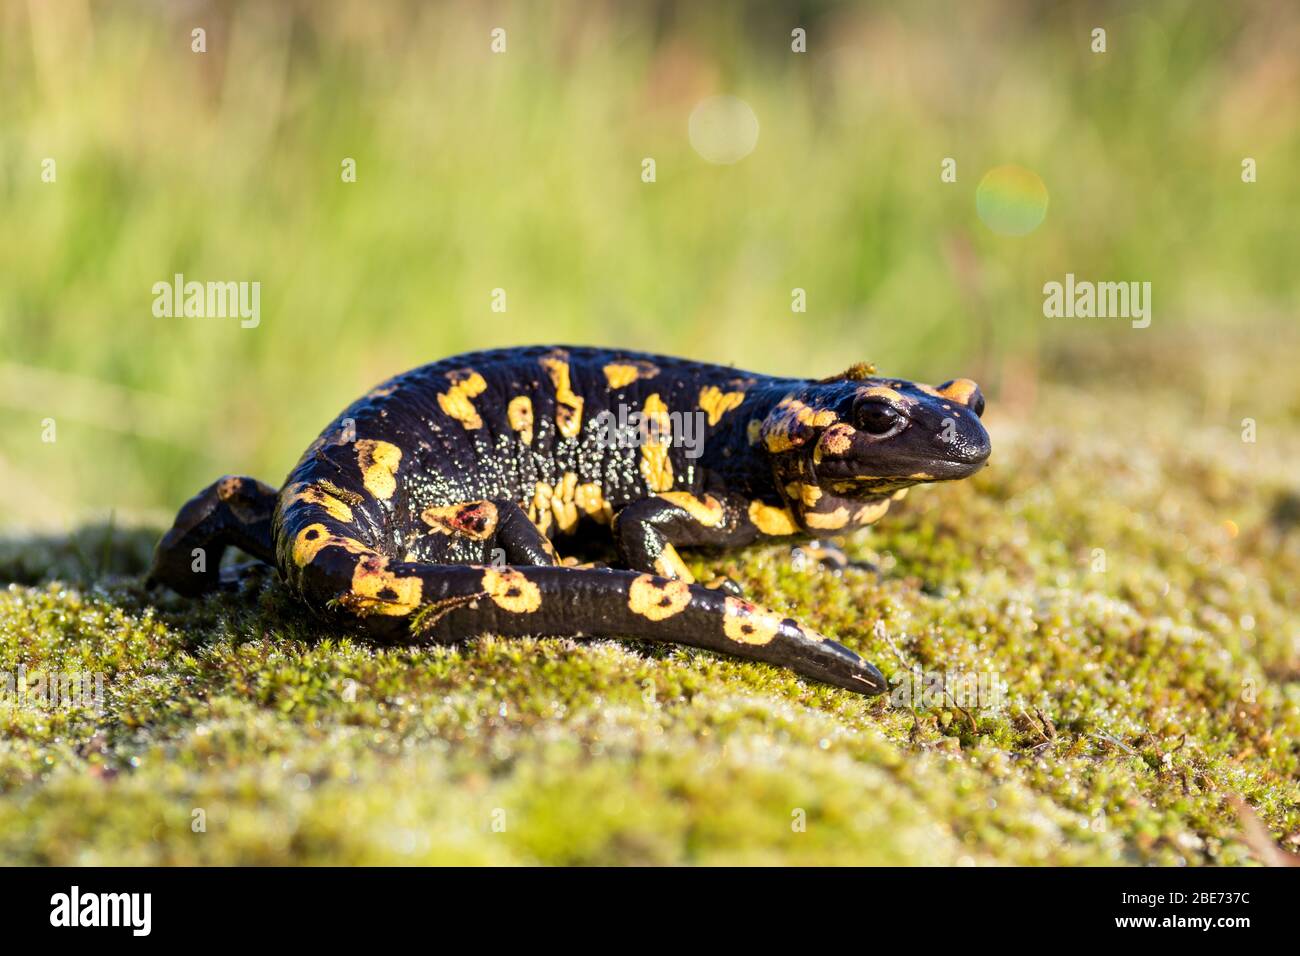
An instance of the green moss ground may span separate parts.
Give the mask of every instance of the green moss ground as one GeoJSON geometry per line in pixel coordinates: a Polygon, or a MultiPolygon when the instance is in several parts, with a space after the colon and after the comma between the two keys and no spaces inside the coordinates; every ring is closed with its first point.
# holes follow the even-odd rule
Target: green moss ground
{"type": "Polygon", "coordinates": [[[779,547],[697,562],[697,570],[730,572],[758,599],[791,611],[895,673],[901,658],[926,670],[994,674],[1007,689],[1001,710],[896,707],[705,652],[609,642],[479,640],[455,648],[381,649],[325,629],[299,612],[270,576],[247,579],[241,591],[196,603],[143,593],[138,580],[157,529],[88,528],[67,539],[8,540],[1,553],[0,668],[105,673],[105,711],[0,705],[0,861],[15,863],[873,863],[1242,864],[1266,854],[1245,842],[1232,796],[1245,798],[1282,847],[1294,849],[1300,829],[1298,770],[1300,511],[1286,463],[1298,461],[1296,432],[1261,419],[1258,443],[1242,443],[1238,414],[1205,412],[1206,393],[1177,387],[1136,397],[1057,386],[1040,395],[1032,415],[994,414],[995,462],[975,481],[914,491],[878,528],[848,543],[853,554],[879,561],[883,575],[802,569],[779,547]],[[1105,548],[1106,570],[1094,570],[1095,548],[1105,548]],[[203,809],[207,829],[194,832],[195,809],[203,809]]]}

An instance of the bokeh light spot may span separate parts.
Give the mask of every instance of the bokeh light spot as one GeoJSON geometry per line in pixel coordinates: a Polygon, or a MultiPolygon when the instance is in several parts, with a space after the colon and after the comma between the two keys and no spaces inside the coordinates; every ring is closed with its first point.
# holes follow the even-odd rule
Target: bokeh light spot
{"type": "Polygon", "coordinates": [[[759,124],[753,109],[741,99],[728,95],[719,95],[702,100],[694,108],[689,119],[688,132],[691,145],[700,156],[709,162],[719,164],[732,164],[748,156],[756,148],[759,132],[759,124]]]}
{"type": "Polygon", "coordinates": [[[981,180],[976,191],[976,203],[978,216],[990,230],[1000,235],[1015,236],[1026,235],[1038,227],[1045,218],[1049,200],[1048,190],[1040,177],[1030,169],[1016,165],[1002,165],[989,170],[981,180]]]}

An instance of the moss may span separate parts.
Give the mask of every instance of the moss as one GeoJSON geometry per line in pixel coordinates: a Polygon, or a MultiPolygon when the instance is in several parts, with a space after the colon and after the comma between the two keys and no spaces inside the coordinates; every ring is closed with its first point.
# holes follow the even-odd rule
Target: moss
{"type": "Polygon", "coordinates": [[[695,559],[698,573],[730,573],[758,599],[789,610],[899,675],[908,667],[970,680],[985,696],[970,705],[933,692],[912,708],[801,682],[775,669],[685,649],[605,642],[481,639],[450,648],[375,648],[305,617],[269,574],[249,574],[238,590],[197,602],[143,592],[139,577],[156,531],[89,528],[66,538],[11,540],[1,548],[0,643],[0,671],[103,673],[103,709],[7,702],[0,710],[0,856],[6,863],[1157,863],[1245,863],[1252,858],[1229,798],[1240,794],[1286,847],[1300,830],[1298,773],[1300,537],[1284,516],[1289,477],[1228,428],[1202,422],[1180,401],[1111,408],[1111,426],[1101,431],[1081,395],[1062,388],[1046,394],[1033,416],[991,420],[997,463],[972,482],[917,490],[874,530],[845,544],[882,570],[803,568],[781,547],[695,559]]]}

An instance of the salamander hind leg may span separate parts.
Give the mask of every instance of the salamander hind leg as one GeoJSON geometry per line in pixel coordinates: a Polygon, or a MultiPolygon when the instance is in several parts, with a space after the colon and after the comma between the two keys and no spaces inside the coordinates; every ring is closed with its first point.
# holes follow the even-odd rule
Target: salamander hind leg
{"type": "Polygon", "coordinates": [[[225,476],[204,489],[181,508],[172,527],[157,544],[147,582],[149,586],[163,584],[184,595],[197,595],[217,588],[222,556],[227,548],[233,546],[262,561],[273,564],[275,560],[271,526],[277,491],[251,477],[225,476]]]}

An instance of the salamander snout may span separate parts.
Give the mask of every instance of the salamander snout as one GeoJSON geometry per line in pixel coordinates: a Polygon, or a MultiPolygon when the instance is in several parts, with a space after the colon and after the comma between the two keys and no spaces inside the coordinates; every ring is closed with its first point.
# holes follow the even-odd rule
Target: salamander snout
{"type": "Polygon", "coordinates": [[[889,687],[888,681],[876,667],[846,647],[830,639],[822,639],[819,644],[802,649],[800,655],[801,671],[826,683],[868,696],[873,696],[886,692],[889,687]]]}
{"type": "Polygon", "coordinates": [[[985,407],[985,399],[978,385],[971,380],[962,378],[950,381],[937,387],[934,396],[928,395],[909,410],[910,417],[918,427],[915,445],[928,444],[927,452],[918,457],[929,458],[921,467],[930,480],[952,480],[970,476],[983,467],[991,453],[991,439],[981,420],[985,407]],[[923,442],[926,435],[930,436],[929,443],[923,442]]]}

